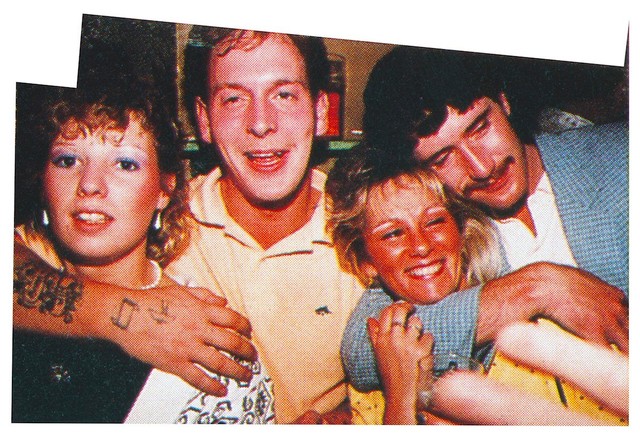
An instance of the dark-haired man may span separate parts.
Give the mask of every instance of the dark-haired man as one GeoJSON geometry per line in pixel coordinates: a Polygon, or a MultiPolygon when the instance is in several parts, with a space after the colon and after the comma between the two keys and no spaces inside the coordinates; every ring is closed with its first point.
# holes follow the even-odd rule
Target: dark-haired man
{"type": "MultiPolygon", "coordinates": [[[[527,128],[527,115],[518,105],[520,97],[511,91],[504,71],[508,66],[506,60],[479,55],[399,46],[380,60],[373,70],[365,91],[365,131],[369,143],[391,157],[404,156],[428,164],[450,191],[480,206],[495,219],[510,267],[516,271],[475,290],[480,304],[477,320],[460,321],[457,329],[467,349],[470,342],[485,342],[487,329],[502,323],[499,313],[518,308],[517,299],[547,292],[549,306],[567,294],[576,300],[589,294],[599,294],[591,301],[601,307],[589,316],[579,310],[569,311],[576,324],[565,327],[583,336],[604,343],[616,343],[626,350],[628,345],[628,315],[624,305],[628,288],[628,128],[626,124],[595,126],[534,138],[527,128]],[[596,332],[588,325],[598,323],[598,313],[613,320],[607,327],[596,332]],[[487,309],[486,301],[504,299],[504,307],[487,309]]],[[[350,327],[347,334],[354,345],[345,348],[346,364],[360,389],[371,389],[376,380],[369,357],[369,349],[364,328],[350,327]]],[[[372,316],[384,301],[370,300],[372,316]]]]}
{"type": "Polygon", "coordinates": [[[511,91],[506,70],[510,66],[507,60],[472,54],[413,48],[399,48],[380,61],[371,76],[365,95],[367,133],[373,143],[389,146],[395,138],[418,160],[429,165],[450,190],[485,209],[496,220],[504,238],[510,264],[515,270],[528,263],[546,261],[581,267],[628,293],[628,126],[624,124],[591,126],[557,135],[546,135],[534,138],[527,119],[531,119],[520,106],[518,91],[511,91]]]}

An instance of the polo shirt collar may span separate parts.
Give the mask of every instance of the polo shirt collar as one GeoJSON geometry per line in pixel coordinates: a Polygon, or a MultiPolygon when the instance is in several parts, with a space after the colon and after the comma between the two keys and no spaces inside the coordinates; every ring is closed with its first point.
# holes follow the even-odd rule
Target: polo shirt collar
{"type": "MultiPolygon", "coordinates": [[[[224,229],[227,234],[246,244],[255,244],[255,241],[229,216],[222,198],[220,180],[222,174],[220,168],[216,168],[208,174],[194,178],[190,183],[190,210],[194,219],[201,224],[224,229]]],[[[322,193],[310,221],[298,231],[274,245],[271,249],[283,243],[287,243],[299,235],[305,235],[307,243],[332,243],[326,231],[326,220],[325,209],[326,199],[324,188],[327,177],[325,173],[317,169],[311,169],[311,186],[322,193]]]]}

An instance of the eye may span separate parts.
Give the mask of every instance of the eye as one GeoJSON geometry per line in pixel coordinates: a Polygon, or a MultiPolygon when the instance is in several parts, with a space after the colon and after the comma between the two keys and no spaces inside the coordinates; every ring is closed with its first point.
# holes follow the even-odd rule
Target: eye
{"type": "Polygon", "coordinates": [[[446,221],[446,217],[444,216],[439,216],[439,217],[429,220],[426,222],[426,226],[429,227],[440,225],[445,223],[446,221]]]}
{"type": "Polygon", "coordinates": [[[290,91],[286,90],[281,90],[277,92],[276,97],[276,98],[289,101],[297,98],[296,94],[290,91]]]}
{"type": "Polygon", "coordinates": [[[232,89],[226,89],[218,92],[218,99],[221,106],[225,107],[234,108],[239,106],[246,98],[244,94],[240,91],[232,89]]]}
{"type": "Polygon", "coordinates": [[[396,238],[402,235],[403,231],[399,228],[388,231],[382,234],[381,239],[384,240],[388,240],[396,238]]]}
{"type": "Polygon", "coordinates": [[[73,155],[67,154],[63,154],[57,156],[53,158],[52,162],[56,167],[63,168],[70,168],[74,166],[77,162],[77,157],[73,155]]]}
{"type": "Polygon", "coordinates": [[[428,160],[427,163],[429,167],[436,168],[443,167],[446,162],[450,156],[451,152],[451,148],[445,148],[437,153],[428,160]]]}
{"type": "Polygon", "coordinates": [[[116,164],[117,168],[122,170],[129,171],[135,171],[139,169],[140,169],[140,164],[136,161],[132,159],[119,159],[116,164]]]}
{"type": "Polygon", "coordinates": [[[222,101],[223,104],[231,104],[236,103],[240,101],[240,97],[238,96],[231,96],[224,98],[222,101]]]}
{"type": "Polygon", "coordinates": [[[470,134],[473,136],[479,136],[483,135],[490,126],[490,123],[487,116],[485,115],[482,119],[478,120],[475,125],[471,128],[470,134]]]}

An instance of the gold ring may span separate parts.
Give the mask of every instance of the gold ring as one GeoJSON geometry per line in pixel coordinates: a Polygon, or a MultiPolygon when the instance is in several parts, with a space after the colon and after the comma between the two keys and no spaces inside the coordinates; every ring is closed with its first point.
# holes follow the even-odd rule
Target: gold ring
{"type": "Polygon", "coordinates": [[[396,321],[392,321],[391,325],[392,327],[395,326],[400,326],[404,328],[405,326],[403,322],[396,321]]]}

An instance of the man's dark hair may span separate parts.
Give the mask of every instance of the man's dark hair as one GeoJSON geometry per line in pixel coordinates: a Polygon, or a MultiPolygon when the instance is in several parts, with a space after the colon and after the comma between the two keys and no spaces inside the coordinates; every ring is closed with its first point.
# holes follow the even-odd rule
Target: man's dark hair
{"type": "MultiPolygon", "coordinates": [[[[223,55],[233,48],[250,49],[258,45],[272,33],[268,32],[255,31],[195,25],[191,29],[185,50],[183,91],[189,117],[194,128],[198,128],[195,113],[195,101],[198,96],[206,102],[208,95],[208,70],[210,59],[213,54],[223,55]]],[[[326,91],[329,83],[329,61],[326,47],[323,40],[318,37],[285,34],[294,44],[303,58],[305,65],[306,79],[312,96],[315,100],[321,91],[326,91]]],[[[327,146],[325,142],[316,140],[312,152],[311,164],[315,165],[325,160],[327,146]]],[[[216,150],[203,146],[200,140],[201,149],[206,156],[217,156],[216,150]]],[[[219,163],[219,159],[201,159],[197,161],[206,161],[211,167],[219,163]]]]}
{"type": "Polygon", "coordinates": [[[436,133],[446,118],[448,106],[463,112],[477,99],[487,96],[497,102],[501,93],[505,93],[511,104],[510,121],[523,142],[532,142],[528,121],[529,113],[522,114],[518,95],[511,94],[509,78],[519,67],[515,60],[497,56],[446,50],[401,46],[395,48],[383,57],[373,68],[364,93],[365,108],[363,121],[365,136],[368,143],[394,156],[411,156],[419,138],[436,133]]]}

